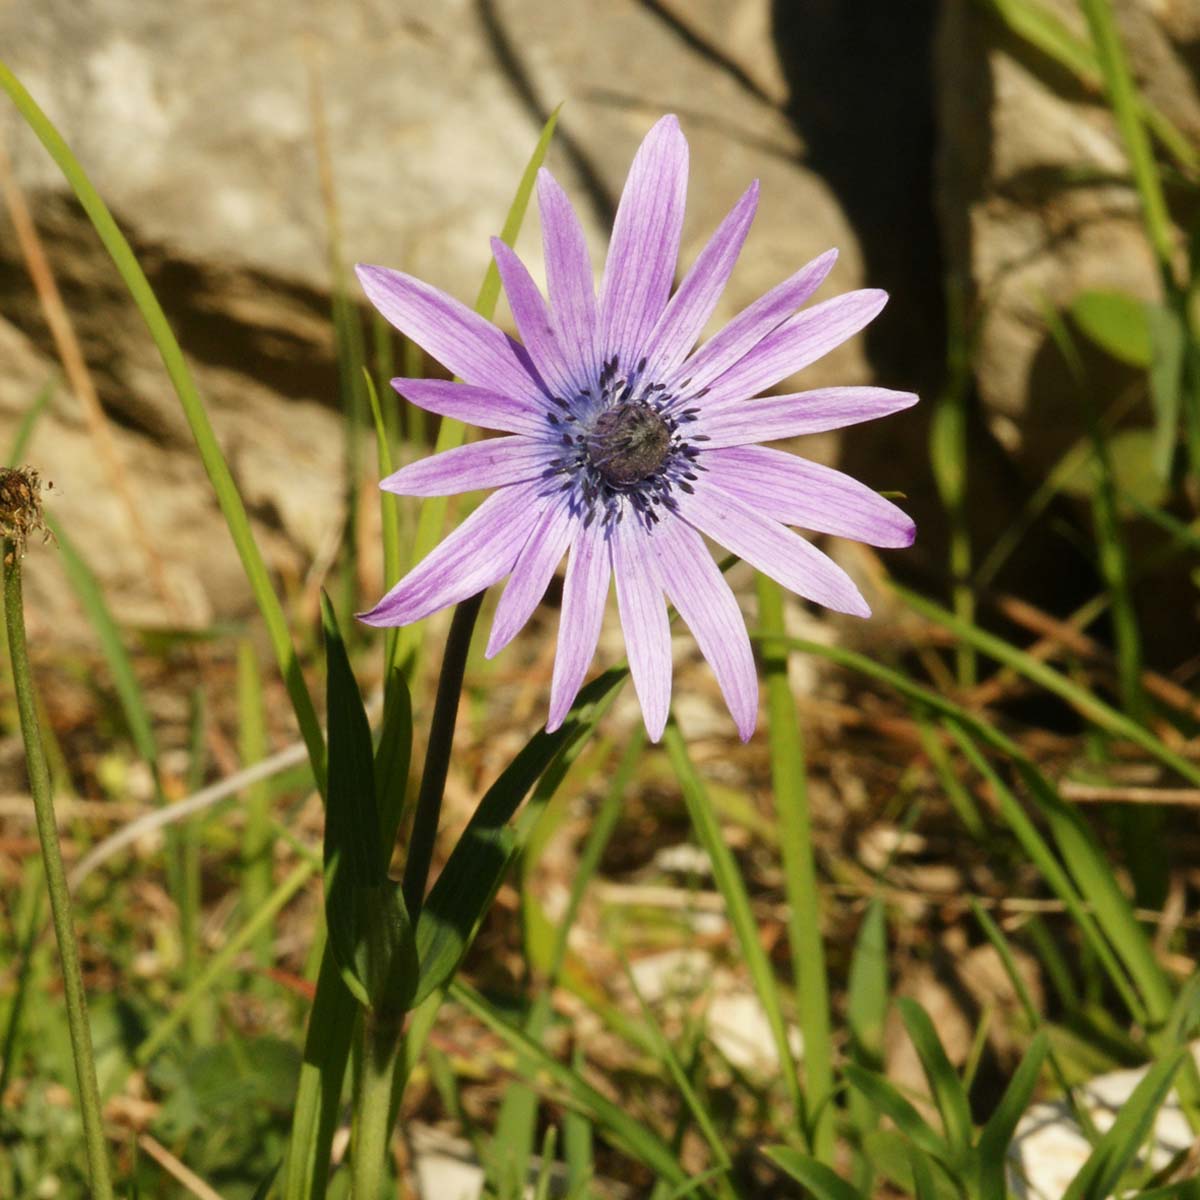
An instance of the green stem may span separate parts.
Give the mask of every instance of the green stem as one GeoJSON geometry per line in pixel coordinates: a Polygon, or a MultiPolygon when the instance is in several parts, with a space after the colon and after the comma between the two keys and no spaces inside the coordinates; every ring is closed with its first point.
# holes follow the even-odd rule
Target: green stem
{"type": "Polygon", "coordinates": [[[402,886],[405,903],[414,928],[419,917],[429,873],[439,820],[442,800],[449,764],[466,662],[472,636],[483,598],[483,592],[457,605],[448,636],[431,722],[428,746],[407,853],[402,886]]]}
{"type": "Polygon", "coordinates": [[[20,556],[12,541],[5,539],[3,546],[4,601],[8,641],[17,706],[26,753],[28,774],[62,970],[68,1022],[77,1079],[93,1200],[111,1200],[113,1195],[102,1125],[102,1114],[80,963],[73,927],[70,900],[53,807],[49,772],[39,728],[33,682],[26,646],[20,556]]]}
{"type": "Polygon", "coordinates": [[[381,1194],[389,1141],[393,1124],[391,1102],[393,1076],[396,1069],[403,1017],[397,1018],[365,1010],[363,1014],[363,1051],[361,1065],[356,1078],[354,1105],[356,1117],[351,1194],[354,1200],[378,1200],[381,1194]]]}
{"type": "MultiPolygon", "coordinates": [[[[788,653],[785,648],[768,643],[761,648],[766,686],[773,788],[779,821],[785,883],[789,906],[788,935],[794,967],[797,1009],[803,1038],[809,1142],[817,1160],[832,1166],[835,1149],[832,1060],[828,976],[820,922],[821,901],[818,887],[808,799],[803,735],[787,675],[788,653]]],[[[763,634],[784,634],[783,595],[778,585],[760,574],[758,578],[759,619],[763,634]]]]}

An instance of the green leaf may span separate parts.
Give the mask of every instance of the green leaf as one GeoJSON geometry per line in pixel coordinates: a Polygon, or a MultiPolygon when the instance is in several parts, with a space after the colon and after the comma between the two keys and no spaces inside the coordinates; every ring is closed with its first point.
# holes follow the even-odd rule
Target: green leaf
{"type": "Polygon", "coordinates": [[[847,1022],[850,1039],[850,1051],[855,1061],[867,1069],[878,1070],[883,1067],[883,1041],[888,995],[888,972],[886,907],[882,898],[878,896],[872,898],[859,927],[851,960],[847,986],[847,1022]]]}
{"type": "Polygon", "coordinates": [[[998,1104],[981,1132],[976,1149],[979,1178],[979,1200],[1006,1200],[1006,1156],[1017,1124],[1028,1107],[1049,1049],[1049,1041],[1045,1032],[1039,1032],[1034,1038],[998,1104]]]}
{"type": "Polygon", "coordinates": [[[933,1195],[937,1200],[962,1200],[964,1192],[960,1181],[952,1178],[945,1166],[895,1130],[876,1130],[866,1136],[863,1147],[864,1153],[882,1176],[895,1184],[902,1194],[918,1195],[918,1189],[927,1187],[932,1181],[933,1195]]]}
{"type": "Polygon", "coordinates": [[[551,1056],[544,1047],[499,1015],[478,992],[460,979],[450,985],[450,995],[493,1032],[533,1063],[563,1092],[570,1103],[589,1115],[596,1124],[607,1131],[612,1140],[670,1184],[677,1185],[687,1182],[687,1176],[668,1146],[644,1122],[632,1116],[619,1104],[612,1102],[589,1085],[572,1069],[551,1056]]]}
{"type": "Polygon", "coordinates": [[[51,375],[34,396],[33,400],[22,416],[21,420],[9,451],[7,462],[10,468],[18,468],[24,459],[38,422],[54,392],[57,381],[56,376],[51,375]]]}
{"type": "Polygon", "coordinates": [[[710,798],[692,763],[678,726],[672,718],[668,723],[662,740],[683,795],[694,830],[712,865],[713,877],[722,896],[757,996],[766,1016],[782,1072],[783,1082],[797,1118],[809,1129],[809,1120],[783,1013],[778,983],[760,937],[744,879],[726,841],[710,798]]]}
{"type": "Polygon", "coordinates": [[[408,786],[413,737],[412,702],[406,676],[401,666],[392,665],[385,688],[383,715],[374,760],[374,769],[380,834],[385,860],[389,859],[403,815],[408,786]]]}
{"type": "Polygon", "coordinates": [[[947,1140],[955,1157],[961,1162],[973,1142],[974,1128],[965,1089],[949,1060],[927,1013],[914,999],[903,997],[897,1000],[897,1006],[906,1029],[916,1051],[944,1125],[947,1140]]]}
{"type": "Polygon", "coordinates": [[[451,979],[520,844],[520,835],[507,824],[535,783],[554,763],[554,777],[549,788],[538,787],[544,802],[569,765],[570,759],[591,733],[627,677],[627,668],[614,668],[592,682],[581,693],[563,726],[553,733],[539,732],[532,738],[486,792],[425,901],[417,923],[416,938],[420,967],[420,980],[413,1003],[419,1003],[451,979]]]}
{"type": "Polygon", "coordinates": [[[1111,1195],[1151,1130],[1159,1109],[1165,1100],[1188,1051],[1180,1050],[1151,1067],[1120,1110],[1112,1126],[1101,1138],[1087,1161],[1072,1180],[1061,1200],[1104,1200],[1111,1195]]]}
{"type": "Polygon", "coordinates": [[[1089,290],[1077,294],[1070,306],[1070,313],[1082,333],[1112,357],[1137,368],[1148,369],[1153,361],[1153,354],[1149,310],[1152,306],[1137,298],[1122,292],[1099,290],[1089,290]]]}
{"type": "Polygon", "coordinates": [[[387,878],[388,857],[381,839],[376,798],[370,728],[329,598],[322,594],[322,613],[327,659],[327,717],[329,750],[325,842],[324,846],[326,913],[331,948],[347,987],[363,1005],[406,1011],[416,986],[417,966],[413,933],[400,888],[387,878]]]}
{"type": "Polygon", "coordinates": [[[764,1154],[789,1176],[804,1186],[816,1200],[864,1200],[864,1196],[827,1166],[787,1146],[765,1147],[764,1154]]]}
{"type": "Polygon", "coordinates": [[[888,1116],[902,1133],[915,1144],[942,1162],[949,1162],[953,1156],[948,1145],[941,1137],[921,1116],[915,1107],[883,1076],[850,1063],[844,1067],[844,1074],[851,1086],[862,1093],[879,1111],[888,1116]]]}

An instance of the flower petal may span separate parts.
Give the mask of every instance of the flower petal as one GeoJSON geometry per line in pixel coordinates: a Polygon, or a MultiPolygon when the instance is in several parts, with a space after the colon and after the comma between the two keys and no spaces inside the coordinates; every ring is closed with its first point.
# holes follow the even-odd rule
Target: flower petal
{"type": "Polygon", "coordinates": [[[407,274],[381,267],[360,264],[354,269],[370,302],[393,325],[467,383],[496,388],[517,396],[537,399],[545,392],[523,350],[499,329],[449,295],[407,274]]]}
{"type": "Polygon", "coordinates": [[[610,574],[610,559],[603,523],[597,520],[579,529],[571,548],[565,577],[556,656],[553,670],[547,732],[553,732],[561,726],[580,689],[597,646],[607,599],[610,574]]]}
{"type": "Polygon", "coordinates": [[[596,338],[598,323],[593,274],[584,233],[574,209],[562,188],[546,168],[538,171],[537,186],[539,210],[541,219],[551,321],[558,337],[560,347],[580,388],[597,377],[599,366],[596,338]]]}
{"type": "Polygon", "coordinates": [[[498,238],[493,238],[491,244],[498,269],[523,346],[544,380],[561,395],[569,398],[576,390],[567,361],[559,346],[544,299],[524,264],[508,245],[498,238]]]}
{"type": "Polygon", "coordinates": [[[657,525],[650,545],[656,553],[660,578],[668,596],[693,633],[700,650],[713,669],[743,742],[752,736],[757,719],[758,681],[751,645],[744,620],[734,595],[698,533],[683,521],[666,520],[657,525]]]}
{"type": "Polygon", "coordinates": [[[647,733],[653,742],[660,741],[669,713],[672,676],[670,629],[662,590],[649,546],[652,535],[637,521],[630,519],[617,522],[610,541],[619,612],[633,681],[639,700],[647,733]]]}
{"type": "Polygon", "coordinates": [[[699,255],[647,339],[644,355],[654,364],[656,373],[661,378],[684,360],[703,330],[723,292],[745,240],[756,211],[759,189],[758,181],[754,181],[723,221],[699,255]]]}
{"type": "Polygon", "coordinates": [[[876,547],[908,547],[915,538],[915,524],[907,514],[861,482],[841,472],[781,450],[749,445],[718,450],[702,455],[702,464],[713,484],[783,524],[854,539],[876,547]]]}
{"type": "Polygon", "coordinates": [[[484,440],[451,449],[419,460],[397,471],[380,482],[381,489],[401,495],[418,496],[442,496],[475,490],[495,488],[541,478],[547,469],[553,449],[542,442],[514,436],[484,440]]]}
{"type": "Polygon", "coordinates": [[[366,624],[380,626],[406,625],[480,592],[510,572],[547,501],[539,496],[537,484],[519,484],[497,490],[385,595],[372,610],[357,615],[366,624]]]}
{"type": "Polygon", "coordinates": [[[442,379],[418,379],[401,377],[390,380],[392,387],[412,403],[430,412],[463,421],[483,428],[536,436],[546,434],[551,430],[546,418],[546,409],[539,404],[490,389],[442,379]]]}
{"type": "Polygon", "coordinates": [[[863,617],[870,616],[869,607],[848,575],[827,556],[788,528],[764,516],[754,507],[722,490],[702,476],[692,494],[677,494],[679,511],[688,522],[754,567],[793,592],[833,610],[863,617]]]}
{"type": "Polygon", "coordinates": [[[879,313],[887,302],[887,293],[877,289],[863,289],[840,295],[796,314],[765,337],[747,354],[713,383],[706,408],[755,396],[814,362],[856,334],[879,313]]]}
{"type": "Polygon", "coordinates": [[[644,139],[631,166],[615,219],[599,302],[600,345],[603,356],[616,354],[627,372],[642,355],[646,336],[664,310],[674,279],[685,205],[689,150],[676,118],[669,114],[658,121],[644,139]]]}
{"type": "Polygon", "coordinates": [[[744,445],[828,431],[888,415],[912,406],[918,399],[916,394],[875,387],[835,387],[726,404],[715,411],[704,409],[689,430],[690,436],[700,435],[709,439],[705,449],[744,445]]]}
{"type": "Polygon", "coordinates": [[[671,384],[680,385],[686,380],[692,393],[702,389],[732,367],[799,308],[820,286],[837,260],[837,249],[831,249],[806,265],[742,311],[701,347],[674,372],[671,384]]]}
{"type": "Polygon", "coordinates": [[[571,513],[569,504],[564,499],[550,511],[545,512],[523,548],[513,568],[511,577],[497,605],[485,656],[491,658],[507,645],[524,626],[543,597],[555,570],[579,525],[578,518],[571,513]]]}

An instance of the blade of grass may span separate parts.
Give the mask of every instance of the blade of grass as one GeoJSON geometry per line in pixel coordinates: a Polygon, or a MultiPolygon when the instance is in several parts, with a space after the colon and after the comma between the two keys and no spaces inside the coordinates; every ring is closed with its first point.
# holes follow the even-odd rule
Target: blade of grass
{"type": "MultiPolygon", "coordinates": [[[[544,160],[557,124],[560,108],[556,108],[545,123],[518,187],[500,234],[501,240],[511,246],[515,243],[526,213],[538,172],[544,160]]],[[[421,507],[410,560],[413,564],[422,560],[442,536],[449,502],[447,497],[434,497],[424,501],[421,507]]],[[[486,318],[492,319],[500,292],[500,277],[495,261],[490,261],[476,300],[475,311],[486,318]]],[[[413,677],[417,652],[423,638],[426,621],[406,626],[401,630],[397,660],[406,666],[410,682],[413,677]]],[[[440,452],[462,445],[466,439],[466,426],[458,420],[443,417],[434,450],[440,452]]]]}
{"type": "Polygon", "coordinates": [[[25,456],[38,422],[55,390],[57,381],[53,373],[37,392],[32,402],[23,414],[10,448],[7,463],[11,469],[19,467],[25,456]]]}
{"type": "MultiPolygon", "coordinates": [[[[384,588],[389,590],[401,577],[401,555],[399,533],[398,497],[380,488],[381,535],[383,546],[384,574],[384,588]]],[[[378,470],[381,481],[387,479],[394,471],[389,432],[386,425],[378,394],[369,372],[364,366],[363,373],[367,395],[375,428],[378,470]]],[[[398,627],[390,627],[385,631],[384,650],[384,673],[386,679],[395,665],[399,631],[398,627]]]]}
{"type": "Polygon", "coordinates": [[[157,298],[128,243],[85,171],[49,119],[5,64],[0,61],[0,84],[67,179],[128,289],[151,334],[182,407],[265,624],[319,785],[324,788],[324,745],[312,700],[304,681],[280,601],[275,592],[243,504],[182,351],[157,298]]]}
{"type": "MultiPolygon", "coordinates": [[[[847,980],[846,1023],[849,1036],[848,1049],[850,1058],[865,1069],[881,1072],[884,1065],[884,1030],[889,994],[888,981],[887,932],[886,908],[882,897],[874,896],[865,912],[856,937],[847,980]]],[[[850,1121],[860,1140],[878,1126],[879,1114],[861,1092],[851,1090],[848,1100],[850,1121]]],[[[869,1192],[874,1178],[873,1166],[866,1156],[859,1154],[856,1158],[854,1177],[856,1186],[864,1192],[869,1192]]]]}
{"type": "Polygon", "coordinates": [[[995,1109],[981,1132],[976,1149],[977,1159],[978,1200],[1007,1200],[1006,1171],[1008,1150],[1018,1123],[1028,1107],[1038,1080],[1042,1064],[1050,1050],[1049,1038],[1040,1030],[1031,1043],[995,1109]]]}
{"type": "MultiPolygon", "coordinates": [[[[247,912],[255,912],[264,904],[271,891],[273,834],[270,816],[270,792],[265,781],[259,781],[247,789],[244,796],[247,816],[243,842],[242,897],[247,912]]],[[[262,761],[267,754],[262,685],[253,644],[246,639],[238,644],[237,673],[239,758],[243,767],[262,761]]],[[[273,936],[270,927],[264,927],[256,941],[254,950],[257,962],[265,969],[271,962],[273,936]]]]}
{"type": "MultiPolygon", "coordinates": [[[[808,1121],[807,1140],[817,1161],[832,1164],[835,1150],[832,1047],[828,977],[822,933],[821,908],[808,799],[803,733],[787,673],[787,652],[768,646],[763,650],[763,671],[766,685],[772,779],[789,912],[787,926],[795,983],[796,1006],[804,1048],[803,1063],[808,1121]]],[[[784,632],[783,593],[779,585],[760,574],[757,580],[760,623],[765,632],[784,632]]]]}
{"type": "Polygon", "coordinates": [[[817,1200],[863,1200],[866,1193],[860,1191],[835,1174],[829,1167],[787,1146],[773,1146],[765,1149],[764,1154],[790,1177],[800,1183],[817,1200]]]}
{"type": "Polygon", "coordinates": [[[927,1013],[917,1002],[907,997],[900,997],[896,1003],[910,1040],[914,1046],[944,1127],[946,1140],[956,1164],[964,1164],[973,1141],[974,1129],[965,1088],[950,1062],[927,1013]]]}
{"type": "MultiPolygon", "coordinates": [[[[542,1041],[550,1022],[553,992],[558,983],[566,957],[569,936],[585,892],[620,816],[626,791],[644,747],[645,735],[640,729],[630,740],[621,757],[599,811],[591,824],[586,842],[573,874],[566,908],[556,926],[545,980],[525,1022],[524,1029],[533,1040],[542,1041]]],[[[536,1134],[537,1098],[535,1091],[526,1084],[517,1084],[507,1090],[496,1121],[494,1143],[501,1154],[492,1154],[487,1173],[493,1179],[503,1160],[509,1163],[519,1178],[524,1178],[536,1134]]],[[[526,1064],[518,1063],[517,1075],[527,1075],[526,1064]]]]}
{"type": "Polygon", "coordinates": [[[782,1008],[777,980],[758,934],[758,925],[751,908],[746,886],[733,855],[724,839],[716,813],[689,756],[686,744],[677,725],[670,719],[663,736],[663,742],[685,801],[694,830],[712,865],[714,880],[726,903],[727,911],[756,993],[765,1013],[777,1054],[785,1091],[793,1111],[793,1119],[811,1140],[810,1116],[797,1071],[782,1008]]]}
{"type": "Polygon", "coordinates": [[[1200,787],[1200,768],[1174,752],[1152,733],[1055,670],[994,635],[963,621],[933,602],[897,584],[891,584],[892,589],[905,604],[933,623],[970,642],[983,654],[1011,668],[1027,679],[1064,700],[1091,722],[1112,736],[1125,739],[1139,746],[1159,762],[1194,784],[1200,787]]]}
{"type": "Polygon", "coordinates": [[[1180,1050],[1152,1066],[1119,1111],[1113,1125],[1101,1138],[1087,1161],[1072,1180],[1063,1194],[1063,1200],[1106,1200],[1113,1192],[1152,1128],[1159,1109],[1165,1100],[1188,1051],[1180,1050]]]}
{"type": "Polygon", "coordinates": [[[612,1140],[638,1161],[672,1184],[687,1183],[687,1175],[665,1143],[643,1123],[630,1116],[621,1106],[608,1099],[588,1084],[570,1067],[553,1058],[543,1047],[498,1014],[477,991],[460,979],[449,986],[450,996],[497,1036],[528,1059],[561,1090],[573,1105],[589,1115],[596,1124],[605,1129],[612,1140]]]}

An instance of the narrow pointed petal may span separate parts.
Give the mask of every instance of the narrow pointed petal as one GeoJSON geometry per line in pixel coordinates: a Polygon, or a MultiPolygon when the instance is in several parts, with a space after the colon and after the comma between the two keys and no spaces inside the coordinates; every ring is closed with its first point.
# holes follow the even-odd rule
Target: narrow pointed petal
{"type": "Polygon", "coordinates": [[[760,571],[795,593],[833,610],[863,617],[871,615],[869,607],[850,577],[826,555],[788,528],[764,516],[754,507],[720,489],[702,477],[691,495],[680,493],[678,499],[679,511],[690,524],[760,571]]]}
{"type": "Polygon", "coordinates": [[[887,302],[887,293],[876,289],[864,289],[841,295],[798,313],[771,332],[737,363],[713,382],[705,407],[710,410],[728,402],[737,402],[756,395],[803,369],[855,335],[879,313],[887,302]]]}
{"type": "Polygon", "coordinates": [[[483,428],[535,436],[546,436],[550,428],[546,418],[546,409],[540,404],[491,389],[442,379],[401,378],[391,379],[391,386],[406,399],[429,412],[463,421],[483,428]]]}
{"type": "Polygon", "coordinates": [[[619,611],[631,673],[648,735],[653,743],[660,740],[669,714],[672,676],[670,629],[662,589],[649,545],[652,536],[638,523],[632,519],[619,522],[610,541],[619,611]]]}
{"type": "Polygon", "coordinates": [[[542,228],[551,321],[577,386],[595,379],[599,368],[599,356],[596,346],[598,323],[594,281],[589,253],[581,224],[566,194],[547,169],[543,168],[538,171],[537,189],[542,228]]]}
{"type": "Polygon", "coordinates": [[[742,359],[814,294],[831,270],[838,256],[837,249],[831,249],[809,263],[743,310],[675,370],[672,382],[680,386],[686,380],[692,393],[706,387],[742,359]]]}
{"type": "Polygon", "coordinates": [[[794,525],[817,532],[846,537],[877,547],[898,548],[911,546],[915,536],[915,524],[907,514],[861,482],[841,472],[784,451],[751,445],[717,450],[702,456],[707,479],[724,491],[754,507],[764,515],[786,525],[794,525]]]}
{"type": "Polygon", "coordinates": [[[472,443],[421,459],[397,471],[380,482],[381,489],[400,495],[417,496],[443,496],[510,485],[543,477],[553,456],[553,449],[542,442],[519,437],[504,437],[472,443]]]}
{"type": "Polygon", "coordinates": [[[600,521],[593,521],[590,525],[580,528],[571,547],[564,584],[556,657],[553,670],[547,731],[552,732],[560,728],[577,696],[597,647],[608,593],[610,574],[610,557],[604,529],[600,521]]]}
{"type": "Polygon", "coordinates": [[[544,392],[522,350],[499,329],[449,295],[400,271],[360,263],[355,269],[362,288],[373,305],[394,326],[467,383],[494,388],[517,396],[537,399],[544,392]]]}
{"type": "Polygon", "coordinates": [[[659,376],[664,376],[686,358],[712,314],[728,281],[746,238],[757,207],[759,185],[755,180],[728,214],[699,255],[647,339],[645,355],[653,363],[659,376]]]}
{"type": "Polygon", "coordinates": [[[829,431],[889,415],[912,406],[919,399],[915,394],[874,387],[835,387],[726,404],[715,411],[705,409],[697,419],[696,432],[708,438],[706,449],[745,445],[829,431]]]}
{"type": "Polygon", "coordinates": [[[642,353],[645,338],[662,313],[674,279],[684,213],[688,168],[688,147],[675,116],[661,118],[645,137],[634,159],[617,209],[599,302],[600,343],[603,355],[617,354],[628,370],[642,353]]]}
{"type": "Polygon", "coordinates": [[[556,568],[566,551],[579,522],[571,513],[568,504],[564,501],[544,513],[522,550],[513,568],[512,575],[498,603],[485,655],[491,658],[507,645],[524,626],[543,597],[556,568]]]}
{"type": "Polygon", "coordinates": [[[495,491],[479,507],[385,595],[372,610],[357,615],[366,624],[380,626],[406,625],[441,609],[475,595],[509,573],[547,501],[537,495],[537,485],[518,485],[495,491]]]}
{"type": "Polygon", "coordinates": [[[571,381],[571,373],[554,331],[545,301],[523,262],[500,238],[493,238],[491,245],[504,288],[523,346],[543,379],[560,395],[569,396],[576,390],[571,381]]]}
{"type": "Polygon", "coordinates": [[[656,528],[652,544],[657,556],[660,575],[669,598],[692,631],[700,650],[714,671],[743,743],[752,736],[757,719],[758,679],[746,624],[730,587],[697,532],[682,521],[665,521],[656,528]]]}

